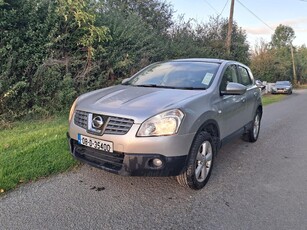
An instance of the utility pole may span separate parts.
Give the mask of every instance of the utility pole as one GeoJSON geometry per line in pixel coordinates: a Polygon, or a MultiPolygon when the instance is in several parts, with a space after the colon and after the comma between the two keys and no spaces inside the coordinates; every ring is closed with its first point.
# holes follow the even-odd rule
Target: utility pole
{"type": "Polygon", "coordinates": [[[231,42],[232,28],[233,22],[234,6],[234,0],[231,0],[230,15],[229,14],[228,30],[226,44],[227,54],[230,55],[231,42]]]}
{"type": "Polygon", "coordinates": [[[293,81],[294,85],[297,85],[297,79],[295,65],[294,59],[294,55],[292,43],[290,43],[291,53],[292,58],[293,70],[293,81]]]}

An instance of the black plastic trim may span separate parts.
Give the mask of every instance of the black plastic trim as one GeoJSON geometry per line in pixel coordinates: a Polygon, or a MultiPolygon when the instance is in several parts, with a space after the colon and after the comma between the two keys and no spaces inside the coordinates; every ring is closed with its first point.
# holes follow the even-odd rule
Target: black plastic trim
{"type": "Polygon", "coordinates": [[[126,153],[116,152],[110,153],[98,150],[93,149],[79,144],[76,140],[70,138],[69,134],[67,132],[67,137],[69,142],[71,154],[78,160],[100,169],[113,173],[125,176],[175,176],[180,174],[184,171],[187,156],[166,157],[166,156],[159,154],[151,153],[153,154],[130,153],[126,153]],[[151,162],[155,158],[160,159],[164,164],[160,167],[154,167],[151,162]]]}

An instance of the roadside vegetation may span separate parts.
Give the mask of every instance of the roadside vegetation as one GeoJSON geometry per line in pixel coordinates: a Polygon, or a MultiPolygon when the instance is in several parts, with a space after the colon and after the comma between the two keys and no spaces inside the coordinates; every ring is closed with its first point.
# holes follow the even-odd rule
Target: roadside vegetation
{"type": "Polygon", "coordinates": [[[119,82],[152,62],[185,57],[208,57],[233,59],[249,64],[249,47],[244,30],[234,23],[232,35],[234,41],[231,47],[231,53],[227,55],[225,43],[228,19],[212,17],[208,23],[198,23],[192,20],[184,21],[181,17],[174,21],[173,16],[174,8],[166,2],[158,0],[76,0],[72,1],[62,0],[51,1],[47,0],[0,0],[0,60],[0,120],[14,120],[38,115],[47,116],[58,113],[68,108],[76,97],[84,92],[112,85],[119,82]]]}
{"type": "Polygon", "coordinates": [[[26,183],[53,174],[65,171],[78,163],[70,156],[68,149],[68,145],[66,137],[67,123],[67,117],[57,117],[42,120],[17,122],[13,124],[11,128],[0,131],[1,140],[0,145],[0,193],[3,193],[12,189],[22,183],[26,183]]]}
{"type": "Polygon", "coordinates": [[[294,47],[293,42],[295,38],[295,33],[292,27],[283,25],[279,25],[275,30],[275,31],[270,42],[261,41],[256,45],[254,50],[252,53],[250,66],[252,70],[253,74],[256,78],[262,81],[273,83],[277,81],[284,81],[289,80],[294,86],[298,86],[301,84],[307,84],[307,48],[305,45],[294,47]]]}
{"type": "Polygon", "coordinates": [[[184,21],[183,17],[173,18],[175,9],[167,1],[155,0],[76,0],[72,1],[62,0],[51,1],[47,0],[0,0],[0,60],[0,124],[9,121],[14,121],[28,117],[44,117],[59,113],[68,108],[76,97],[84,92],[116,84],[152,62],[178,58],[201,57],[229,59],[239,61],[250,66],[256,79],[273,83],[277,80],[289,80],[293,82],[305,83],[307,74],[307,50],[305,46],[293,47],[293,53],[296,71],[296,79],[293,71],[291,49],[295,34],[293,29],[289,26],[279,25],[275,31],[270,42],[260,42],[252,52],[248,43],[246,32],[234,21],[230,53],[226,52],[225,42],[228,28],[228,19],[212,16],[207,23],[200,23],[194,20],[184,21]]]}
{"type": "Polygon", "coordinates": [[[280,101],[286,97],[288,95],[280,94],[276,94],[274,95],[270,94],[266,94],[262,96],[262,102],[264,106],[267,105],[280,101]]]}
{"type": "Polygon", "coordinates": [[[305,85],[300,85],[299,84],[298,89],[307,89],[307,84],[303,84],[305,85]]]}

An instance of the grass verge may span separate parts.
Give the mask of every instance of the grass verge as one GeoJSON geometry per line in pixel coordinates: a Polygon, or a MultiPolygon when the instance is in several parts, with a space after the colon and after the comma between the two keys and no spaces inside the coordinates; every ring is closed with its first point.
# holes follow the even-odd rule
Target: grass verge
{"type": "Polygon", "coordinates": [[[1,139],[0,146],[0,194],[15,188],[19,184],[31,181],[53,174],[65,171],[78,163],[73,159],[69,153],[66,135],[68,124],[67,118],[62,117],[52,119],[36,121],[25,121],[15,123],[11,129],[0,130],[0,135],[1,139]]]}
{"type": "Polygon", "coordinates": [[[300,85],[299,84],[298,89],[307,89],[307,84],[303,84],[305,85],[300,85]]]}
{"type": "Polygon", "coordinates": [[[262,102],[264,106],[270,104],[283,100],[287,95],[281,94],[273,94],[275,95],[270,94],[266,94],[262,96],[262,102]]]}

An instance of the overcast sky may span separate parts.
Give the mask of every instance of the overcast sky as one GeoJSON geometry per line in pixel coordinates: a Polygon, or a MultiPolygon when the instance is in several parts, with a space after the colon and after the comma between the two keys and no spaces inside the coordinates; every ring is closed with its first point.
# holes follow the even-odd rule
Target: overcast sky
{"type": "MultiPolygon", "coordinates": [[[[247,32],[249,44],[253,47],[255,43],[261,39],[263,39],[267,42],[271,41],[271,37],[276,27],[280,24],[286,25],[291,27],[294,29],[296,37],[294,41],[294,45],[307,45],[307,0],[235,0],[234,15],[234,19],[238,24],[241,27],[247,32]]],[[[175,18],[180,14],[184,14],[186,19],[193,18],[201,22],[208,22],[210,17],[220,15],[224,18],[229,18],[230,4],[231,0],[167,0],[173,5],[175,12],[175,18]]]]}

